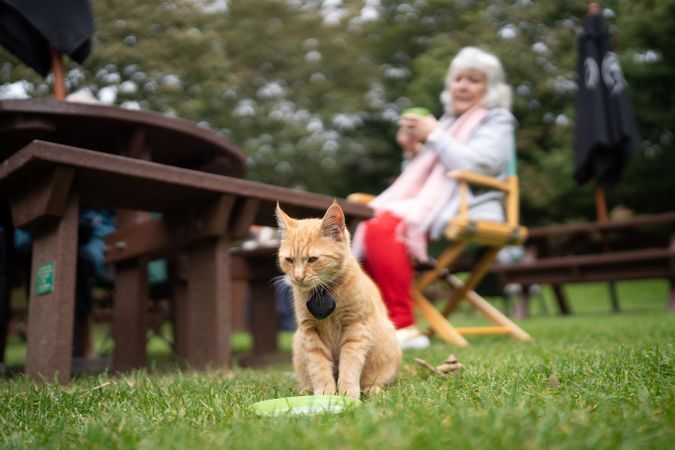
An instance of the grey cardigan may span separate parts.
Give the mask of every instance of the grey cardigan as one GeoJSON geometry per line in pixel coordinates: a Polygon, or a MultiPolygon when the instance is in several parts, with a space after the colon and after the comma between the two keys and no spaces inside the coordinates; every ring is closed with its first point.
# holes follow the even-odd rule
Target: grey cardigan
{"type": "MultiPolygon", "coordinates": [[[[444,115],[439,122],[439,127],[428,136],[425,146],[438,154],[440,161],[450,170],[467,170],[479,172],[503,180],[507,175],[507,164],[513,153],[515,146],[515,136],[516,118],[505,108],[496,108],[489,111],[467,142],[463,143],[455,139],[446,131],[455,120],[454,116],[444,115]]],[[[504,221],[503,193],[495,191],[487,191],[472,187],[469,194],[469,217],[473,219],[500,221],[504,221]]],[[[457,193],[448,203],[431,223],[430,232],[432,239],[439,238],[450,219],[459,213],[459,197],[457,193]]]]}

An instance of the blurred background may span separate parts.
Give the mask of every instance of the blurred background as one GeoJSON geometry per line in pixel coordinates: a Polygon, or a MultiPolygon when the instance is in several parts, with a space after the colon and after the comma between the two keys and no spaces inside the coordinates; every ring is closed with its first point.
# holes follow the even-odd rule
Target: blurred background
{"type": "MultiPolygon", "coordinates": [[[[513,111],[520,124],[517,135],[523,221],[528,226],[596,219],[592,182],[579,187],[574,179],[573,137],[577,47],[575,42],[587,16],[588,1],[549,2],[522,0],[471,1],[307,0],[92,0],[96,28],[91,55],[81,66],[66,58],[67,92],[88,91],[101,103],[150,110],[186,119],[224,134],[246,150],[247,178],[341,197],[356,191],[378,193],[400,170],[401,154],[394,137],[399,113],[409,106],[424,106],[439,116],[443,111],[438,98],[450,59],[465,45],[478,45],[499,55],[514,91],[513,111]]],[[[618,184],[605,187],[610,213],[646,214],[673,209],[675,145],[672,126],[675,122],[675,51],[670,35],[675,26],[675,3],[671,0],[621,1],[600,2],[624,73],[641,137],[641,150],[631,159],[618,184]]],[[[45,80],[0,47],[0,98],[51,98],[50,79],[45,80]]]]}

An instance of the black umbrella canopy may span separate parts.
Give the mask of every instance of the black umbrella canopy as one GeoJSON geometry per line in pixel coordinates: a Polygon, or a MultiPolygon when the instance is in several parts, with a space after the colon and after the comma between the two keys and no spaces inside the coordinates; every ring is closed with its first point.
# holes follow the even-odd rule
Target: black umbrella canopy
{"type": "Polygon", "coordinates": [[[61,52],[81,64],[91,52],[91,37],[94,31],[94,20],[89,0],[0,0],[0,43],[24,63],[38,72],[41,76],[46,76],[50,71],[52,59],[52,49],[61,52]]]}
{"type": "Polygon", "coordinates": [[[617,182],[626,164],[639,147],[639,135],[627,92],[627,86],[616,54],[612,52],[610,37],[606,24],[600,14],[589,14],[584,28],[578,39],[578,59],[577,68],[579,79],[576,101],[576,120],[574,146],[575,152],[575,179],[581,185],[594,177],[599,184],[617,182]]]}

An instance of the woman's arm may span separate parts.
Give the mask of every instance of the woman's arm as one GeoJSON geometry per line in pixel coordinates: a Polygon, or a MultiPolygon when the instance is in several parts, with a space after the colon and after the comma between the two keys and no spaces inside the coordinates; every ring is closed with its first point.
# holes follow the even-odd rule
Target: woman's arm
{"type": "Polygon", "coordinates": [[[458,141],[443,129],[437,128],[429,135],[426,141],[426,147],[438,153],[440,159],[446,167],[451,170],[455,169],[476,171],[492,176],[496,176],[502,173],[512,153],[514,147],[515,119],[512,114],[505,109],[498,108],[490,111],[468,142],[464,143],[458,141]]]}

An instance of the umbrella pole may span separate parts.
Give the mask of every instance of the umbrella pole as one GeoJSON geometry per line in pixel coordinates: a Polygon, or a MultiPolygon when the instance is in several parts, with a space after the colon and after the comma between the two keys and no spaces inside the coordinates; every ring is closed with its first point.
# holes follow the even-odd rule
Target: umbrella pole
{"type": "Polygon", "coordinates": [[[65,83],[64,68],[62,56],[58,50],[52,49],[52,62],[53,84],[54,97],[58,100],[65,100],[66,92],[65,83]]]}
{"type": "MultiPolygon", "coordinates": [[[[605,194],[603,187],[599,184],[597,184],[595,192],[596,211],[598,222],[601,223],[605,223],[608,221],[607,212],[607,208],[605,194]]],[[[617,313],[620,311],[616,282],[613,280],[609,280],[609,292],[612,312],[617,313]]],[[[611,252],[610,245],[606,234],[603,233],[602,237],[603,243],[603,252],[607,253],[611,252]]]]}
{"type": "Polygon", "coordinates": [[[607,207],[604,189],[601,185],[596,186],[595,195],[596,213],[598,222],[603,223],[607,222],[608,218],[607,213],[607,207]]]}

